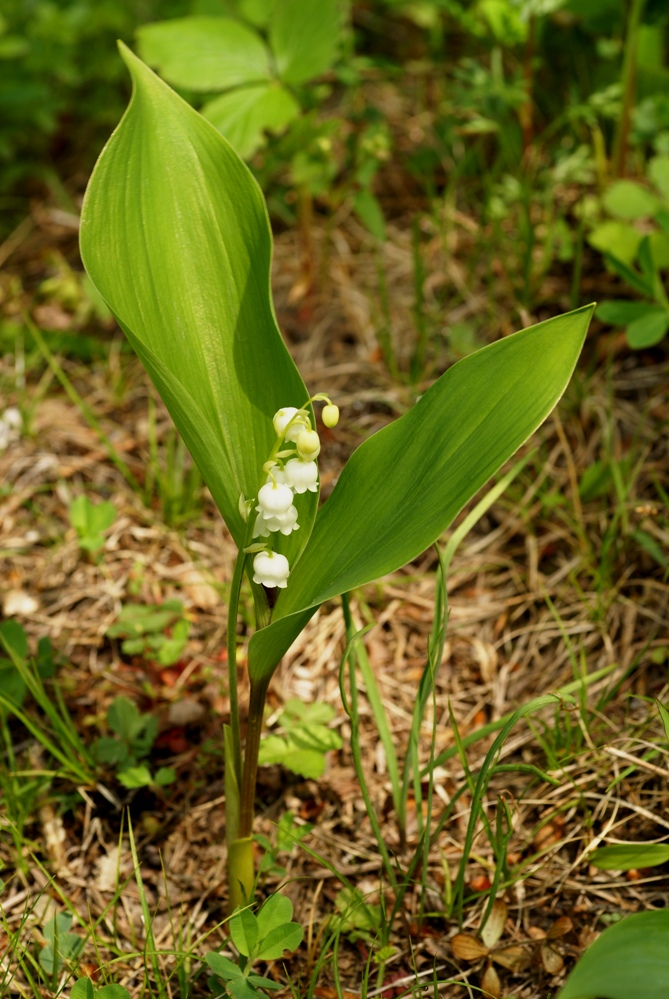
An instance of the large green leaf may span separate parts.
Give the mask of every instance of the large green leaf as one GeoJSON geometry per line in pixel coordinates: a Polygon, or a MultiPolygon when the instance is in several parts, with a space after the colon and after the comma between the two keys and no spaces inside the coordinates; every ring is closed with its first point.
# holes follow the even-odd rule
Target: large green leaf
{"type": "Polygon", "coordinates": [[[464,358],[446,372],[408,413],[370,438],[349,459],[330,498],[319,511],[311,537],[275,607],[273,624],[252,636],[249,652],[249,671],[254,678],[267,677],[311,614],[311,609],[330,598],[371,581],[406,564],[436,540],[462,508],[543,421],[563,393],[576,364],[594,307],[588,306],[519,332],[464,358]]]}
{"type": "Polygon", "coordinates": [[[269,40],[276,62],[279,76],[286,84],[300,84],[322,74],[331,66],[337,52],[341,34],[340,14],[337,0],[282,0],[274,8],[269,25],[269,40]]]}
{"type": "Polygon", "coordinates": [[[238,88],[214,98],[202,107],[201,112],[228,140],[242,158],[248,159],[265,141],[264,131],[281,132],[300,114],[300,108],[292,94],[277,82],[267,84],[238,88]]]}
{"type": "Polygon", "coordinates": [[[236,20],[220,17],[199,17],[189,16],[141,26],[137,31],[139,52],[145,61],[159,70],[162,76],[172,84],[198,92],[221,90],[240,85],[268,80],[270,76],[268,53],[262,41],[255,31],[236,20]]]}
{"type": "Polygon", "coordinates": [[[558,999],[642,999],[667,999],[669,995],[669,910],[636,913],[605,930],[583,955],[570,975],[564,987],[558,994],[558,999]]]}
{"type": "MultiPolygon", "coordinates": [[[[240,494],[254,498],[262,481],[262,466],[274,442],[272,415],[283,406],[301,406],[309,396],[278,331],[269,293],[271,237],[264,199],[249,171],[219,132],[176,95],[124,46],[121,51],[133,78],[133,96],[125,116],[102,153],[89,184],[82,211],[81,252],[88,273],[120,323],[151,376],[202,473],[238,545],[244,544],[246,529],[238,508],[240,494]]],[[[317,495],[308,493],[297,497],[301,529],[278,542],[291,563],[306,542],[317,504],[317,495]]]]}

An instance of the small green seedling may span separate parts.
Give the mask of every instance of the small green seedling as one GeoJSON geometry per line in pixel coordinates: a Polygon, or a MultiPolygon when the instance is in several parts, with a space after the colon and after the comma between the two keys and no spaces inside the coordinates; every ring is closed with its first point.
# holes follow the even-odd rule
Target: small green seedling
{"type": "Polygon", "coordinates": [[[367,902],[359,888],[345,887],[338,892],[335,901],[336,914],[331,917],[329,924],[329,929],[345,934],[352,942],[361,941],[372,947],[380,936],[383,925],[382,909],[379,904],[367,902]]]}
{"type": "MultiPolygon", "coordinates": [[[[37,654],[34,659],[30,658],[28,639],[22,626],[17,621],[7,620],[0,624],[0,651],[4,649],[9,653],[8,657],[0,656],[0,693],[18,707],[22,704],[28,689],[24,673],[35,670],[41,679],[52,677],[56,668],[51,641],[45,636],[38,641],[37,654]]],[[[0,704],[0,715],[3,710],[2,702],[0,704]]]]}
{"type": "Polygon", "coordinates": [[[94,556],[103,548],[105,541],[104,533],[113,525],[117,515],[116,507],[109,501],[104,501],[95,505],[84,493],[74,499],[70,505],[69,510],[70,521],[77,534],[80,548],[94,556]]]}
{"type": "Polygon", "coordinates": [[[123,986],[116,984],[112,984],[96,987],[90,978],[86,977],[77,980],[72,987],[70,994],[70,999],[130,999],[130,993],[123,986]]]}
{"type": "Polygon", "coordinates": [[[190,629],[190,625],[183,615],[183,604],[177,600],[170,600],[158,606],[130,604],[123,607],[118,619],[107,631],[107,637],[123,639],[121,646],[123,653],[130,656],[140,656],[155,662],[162,666],[172,665],[180,659],[186,647],[190,629]]]}
{"type": "Polygon", "coordinates": [[[190,16],[144,25],[137,32],[141,57],[157,68],[168,82],[196,93],[219,94],[203,104],[200,112],[224,134],[242,157],[248,158],[265,142],[265,131],[282,132],[299,117],[302,103],[312,98],[313,86],[307,89],[305,85],[328,70],[336,56],[341,36],[340,14],[336,0],[282,0],[283,3],[247,5],[240,13],[243,20],[232,17],[190,16]]]}
{"type": "Polygon", "coordinates": [[[312,831],[313,827],[312,823],[295,824],[295,817],[292,811],[286,811],[280,818],[276,828],[276,836],[274,842],[262,834],[255,834],[254,839],[264,850],[260,865],[260,873],[283,879],[287,873],[286,868],[277,860],[281,854],[291,855],[306,836],[312,831]]]}
{"type": "Polygon", "coordinates": [[[342,748],[342,738],[326,724],[335,718],[335,711],[330,705],[317,703],[308,705],[296,699],[290,699],[277,721],[277,735],[274,731],[261,740],[259,755],[259,765],[280,764],[302,776],[314,779],[321,777],[325,770],[327,751],[342,748]]]}
{"type": "Polygon", "coordinates": [[[237,999],[251,999],[264,996],[262,990],[276,990],[283,987],[280,983],[252,973],[253,964],[259,960],[279,960],[288,952],[294,951],[302,941],[304,931],[300,925],[292,921],[293,907],[289,899],[277,893],[267,899],[256,916],[249,908],[238,909],[229,922],[231,940],[239,953],[238,964],[216,952],[208,952],[204,959],[214,973],[209,980],[209,984],[215,995],[227,994],[237,999]]]}
{"type": "Polygon", "coordinates": [[[42,968],[48,975],[58,975],[65,964],[75,961],[84,945],[84,940],[69,931],[72,923],[72,916],[68,913],[58,913],[43,926],[43,934],[48,943],[39,951],[39,961],[42,968]]]}
{"type": "MultiPolygon", "coordinates": [[[[655,257],[650,237],[645,235],[639,244],[636,257],[640,270],[610,254],[605,254],[606,261],[619,277],[643,297],[643,301],[617,300],[602,303],[596,310],[596,316],[603,321],[626,329],[626,335],[629,345],[634,349],[649,348],[661,342],[669,329],[669,301],[655,257]]],[[[669,210],[664,215],[664,225],[669,236],[669,210]]]]}
{"type": "Polygon", "coordinates": [[[119,781],[128,789],[149,786],[164,786],[175,780],[175,771],[168,767],[159,768],[154,776],[142,759],[148,756],[155,741],[158,729],[157,719],[152,715],[140,712],[134,703],[124,696],[118,696],[110,705],[107,715],[107,722],[115,736],[100,737],[93,745],[92,750],[97,761],[102,764],[112,765],[116,768],[119,781]]]}

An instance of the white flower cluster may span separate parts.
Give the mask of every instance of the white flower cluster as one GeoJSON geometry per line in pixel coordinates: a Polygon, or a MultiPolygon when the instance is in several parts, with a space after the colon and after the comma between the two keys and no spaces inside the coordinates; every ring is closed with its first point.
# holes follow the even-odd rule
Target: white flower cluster
{"type": "MultiPolygon", "coordinates": [[[[320,440],[305,409],[284,407],[274,415],[273,424],[277,437],[277,444],[264,468],[268,476],[258,493],[253,538],[268,538],[275,532],[286,536],[299,529],[297,509],[293,502],[295,494],[319,491],[317,459],[320,449],[320,440]]],[[[288,560],[282,555],[267,549],[258,552],[253,559],[254,581],[268,587],[286,588],[290,570],[288,560]]],[[[335,426],[339,416],[338,408],[328,402],[323,411],[325,426],[335,426]]]]}

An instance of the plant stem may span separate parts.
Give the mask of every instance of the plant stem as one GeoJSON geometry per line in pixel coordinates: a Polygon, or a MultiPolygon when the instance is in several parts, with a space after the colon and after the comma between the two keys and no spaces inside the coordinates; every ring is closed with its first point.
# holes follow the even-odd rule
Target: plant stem
{"type": "Polygon", "coordinates": [[[238,834],[240,838],[251,837],[253,826],[255,794],[260,740],[262,732],[265,701],[270,678],[257,681],[251,680],[249,704],[249,710],[243,768],[241,784],[239,829],[238,834]]]}
{"type": "Polygon", "coordinates": [[[637,66],[637,56],[639,28],[644,10],[646,0],[632,0],[627,22],[622,75],[623,102],[620,115],[617,121],[613,155],[613,178],[621,177],[624,172],[632,110],[635,98],[637,66]]]}
{"type": "Polygon", "coordinates": [[[236,773],[237,785],[241,784],[242,769],[241,756],[241,744],[237,679],[237,664],[236,631],[239,602],[246,558],[246,553],[240,548],[235,564],[231,586],[228,609],[227,636],[228,684],[230,706],[230,725],[232,734],[233,750],[233,758],[232,762],[236,773]]]}

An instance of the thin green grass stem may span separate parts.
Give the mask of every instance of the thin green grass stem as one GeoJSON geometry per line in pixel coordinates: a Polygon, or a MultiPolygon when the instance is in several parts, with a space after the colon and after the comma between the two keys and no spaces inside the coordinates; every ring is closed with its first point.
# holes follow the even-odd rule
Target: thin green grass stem
{"type": "Polygon", "coordinates": [[[355,658],[364,682],[366,694],[373,714],[386,759],[386,765],[391,786],[391,792],[400,838],[401,848],[404,849],[406,828],[406,812],[405,803],[401,793],[401,785],[398,760],[390,728],[378,686],[361,636],[373,626],[357,631],[351,613],[349,594],[345,593],[341,598],[346,631],[346,637],[351,649],[350,655],[355,658]]]}
{"type": "MultiPolygon", "coordinates": [[[[571,695],[580,691],[584,683],[589,686],[610,675],[619,668],[619,664],[614,663],[590,674],[587,678],[572,681],[561,687],[554,693],[537,698],[530,702],[524,708],[532,708],[524,714],[532,713],[540,710],[550,703],[559,703],[571,695]]],[[[516,715],[515,711],[506,714],[501,718],[487,724],[476,731],[462,738],[462,746],[466,749],[471,745],[504,728],[510,720],[516,715]]],[[[442,752],[434,761],[435,768],[441,766],[457,755],[458,750],[455,745],[442,752]]],[[[427,776],[428,766],[421,771],[421,776],[427,776]]]]}
{"type": "MultiPolygon", "coordinates": [[[[159,960],[152,928],[152,918],[141,874],[141,870],[132,825],[128,816],[128,834],[135,876],[144,923],[145,933],[144,953],[145,961],[149,961],[157,989],[157,993],[160,999],[168,999],[168,994],[163,981],[163,975],[159,960]]],[[[148,995],[151,995],[153,991],[148,981],[146,982],[148,995]]]]}
{"type": "MultiPolygon", "coordinates": [[[[453,889],[454,907],[460,927],[463,922],[464,896],[465,878],[468,859],[471,853],[475,836],[477,822],[483,818],[483,800],[492,775],[495,761],[512,729],[520,719],[558,701],[558,695],[548,694],[534,699],[512,713],[499,732],[484,760],[473,790],[469,819],[463,849],[463,855],[453,889]]],[[[460,740],[460,749],[464,748],[464,740],[460,740]]]]}
{"type": "Polygon", "coordinates": [[[351,643],[349,643],[342,658],[339,681],[343,706],[351,724],[351,750],[354,766],[370,823],[374,834],[388,879],[394,892],[398,891],[398,883],[394,867],[383,836],[369,792],[363,769],[359,741],[360,728],[358,694],[355,656],[351,656],[351,643]],[[346,693],[345,684],[346,664],[348,664],[350,700],[346,693]]]}

